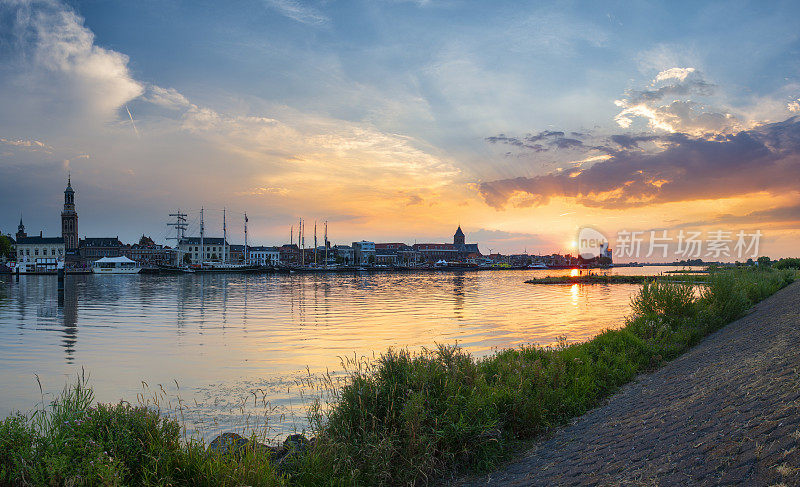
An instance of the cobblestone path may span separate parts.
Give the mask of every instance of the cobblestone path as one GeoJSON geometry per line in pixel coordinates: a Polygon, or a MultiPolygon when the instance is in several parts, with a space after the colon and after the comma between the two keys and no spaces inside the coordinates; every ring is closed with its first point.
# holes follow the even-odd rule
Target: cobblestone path
{"type": "Polygon", "coordinates": [[[627,385],[605,403],[540,441],[522,458],[489,475],[467,479],[462,485],[765,485],[800,486],[800,282],[796,282],[755,306],[748,315],[711,335],[694,348],[662,368],[627,385]]]}

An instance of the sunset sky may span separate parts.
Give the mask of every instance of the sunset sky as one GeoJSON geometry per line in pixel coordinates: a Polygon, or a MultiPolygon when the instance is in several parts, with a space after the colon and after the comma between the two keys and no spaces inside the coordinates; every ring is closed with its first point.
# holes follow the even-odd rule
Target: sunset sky
{"type": "Polygon", "coordinates": [[[120,1],[0,1],[0,232],[14,234],[21,213],[29,233],[58,236],[67,173],[76,191],[80,237],[115,236],[131,242],[144,233],[163,243],[169,212],[187,210],[195,232],[201,206],[207,208],[209,233],[221,234],[221,208],[227,207],[233,243],[242,243],[242,213],[248,212],[250,243],[272,245],[288,242],[290,226],[305,217],[310,236],[314,220],[329,222],[329,237],[335,244],[359,240],[421,242],[450,240],[458,223],[483,252],[567,252],[580,227],[591,226],[614,239],[619,231],[762,231],[761,253],[776,257],[800,254],[800,5],[795,2],[557,2],[400,0],[120,1]]]}

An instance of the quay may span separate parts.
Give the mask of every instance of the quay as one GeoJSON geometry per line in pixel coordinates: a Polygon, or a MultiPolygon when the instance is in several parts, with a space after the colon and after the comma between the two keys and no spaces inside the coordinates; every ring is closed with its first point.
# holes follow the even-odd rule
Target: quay
{"type": "Polygon", "coordinates": [[[651,374],[642,376],[609,398],[606,403],[538,442],[521,458],[490,474],[455,482],[464,486],[505,485],[513,486],[574,485],[800,485],[800,316],[800,282],[796,282],[754,306],[748,315],[713,333],[683,355],[651,374]]]}

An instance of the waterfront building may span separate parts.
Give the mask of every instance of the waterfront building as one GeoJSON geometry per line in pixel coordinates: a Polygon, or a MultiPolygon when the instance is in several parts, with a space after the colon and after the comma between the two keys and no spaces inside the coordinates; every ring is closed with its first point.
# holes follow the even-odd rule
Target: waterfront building
{"type": "Polygon", "coordinates": [[[79,241],[78,254],[83,262],[91,262],[104,257],[111,258],[123,256],[123,245],[117,237],[86,237],[79,241]]]}
{"type": "Polygon", "coordinates": [[[444,260],[450,262],[458,261],[459,252],[454,244],[444,243],[424,243],[420,244],[414,244],[413,249],[419,253],[420,257],[423,262],[437,262],[440,260],[444,260]]]}
{"type": "Polygon", "coordinates": [[[71,185],[71,177],[68,176],[68,184],[64,192],[64,205],[61,213],[62,229],[62,236],[66,251],[73,252],[78,249],[79,245],[78,232],[78,216],[75,204],[75,193],[71,185]]]}
{"type": "Polygon", "coordinates": [[[65,256],[65,247],[63,238],[59,237],[44,237],[40,234],[39,236],[17,238],[16,247],[17,264],[26,267],[26,272],[34,272],[55,271],[59,261],[63,261],[65,256]]]}
{"type": "Polygon", "coordinates": [[[334,245],[332,248],[333,254],[336,262],[345,265],[352,265],[354,262],[354,251],[352,246],[342,245],[334,245]]]}
{"type": "Polygon", "coordinates": [[[167,246],[154,244],[150,245],[136,244],[123,246],[122,251],[122,256],[129,258],[144,266],[168,265],[175,262],[175,250],[167,246]]]}
{"type": "Polygon", "coordinates": [[[601,247],[601,251],[600,256],[606,259],[608,259],[608,263],[610,263],[612,259],[612,251],[609,247],[609,243],[608,242],[604,242],[601,247]]]}
{"type": "Polygon", "coordinates": [[[245,249],[244,245],[232,244],[228,246],[229,258],[228,263],[240,264],[244,264],[245,254],[245,249]]]}
{"type": "Polygon", "coordinates": [[[230,256],[229,247],[223,238],[213,237],[204,237],[201,249],[201,237],[184,237],[179,240],[178,247],[178,254],[184,263],[194,265],[199,265],[204,258],[204,262],[230,262],[230,256]]]}
{"type": "Polygon", "coordinates": [[[290,265],[297,265],[300,261],[300,250],[297,244],[283,244],[279,249],[279,262],[283,264],[290,265]]]}
{"type": "Polygon", "coordinates": [[[248,247],[248,265],[271,266],[276,266],[280,264],[280,248],[276,247],[258,246],[248,247]]]}
{"type": "Polygon", "coordinates": [[[418,262],[419,258],[419,253],[412,247],[404,243],[375,243],[375,260],[376,264],[391,265],[397,265],[412,266],[418,262]]]}
{"type": "Polygon", "coordinates": [[[354,254],[354,263],[357,265],[366,265],[374,262],[375,250],[375,243],[373,242],[363,240],[358,242],[353,242],[352,246],[354,254]]]}
{"type": "Polygon", "coordinates": [[[469,244],[465,243],[465,235],[459,225],[453,237],[453,243],[430,243],[414,244],[413,249],[418,253],[418,257],[421,261],[428,262],[437,262],[441,259],[449,262],[460,261],[474,260],[481,256],[478,246],[478,244],[469,244]]]}

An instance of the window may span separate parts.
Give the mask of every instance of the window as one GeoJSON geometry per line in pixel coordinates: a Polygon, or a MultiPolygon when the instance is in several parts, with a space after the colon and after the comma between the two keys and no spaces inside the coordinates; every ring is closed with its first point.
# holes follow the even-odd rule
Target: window
{"type": "Polygon", "coordinates": [[[26,249],[26,255],[29,256],[30,256],[30,249],[26,249]]]}
{"type": "Polygon", "coordinates": [[[35,256],[38,256],[39,254],[39,250],[37,247],[35,250],[35,256]]]}

